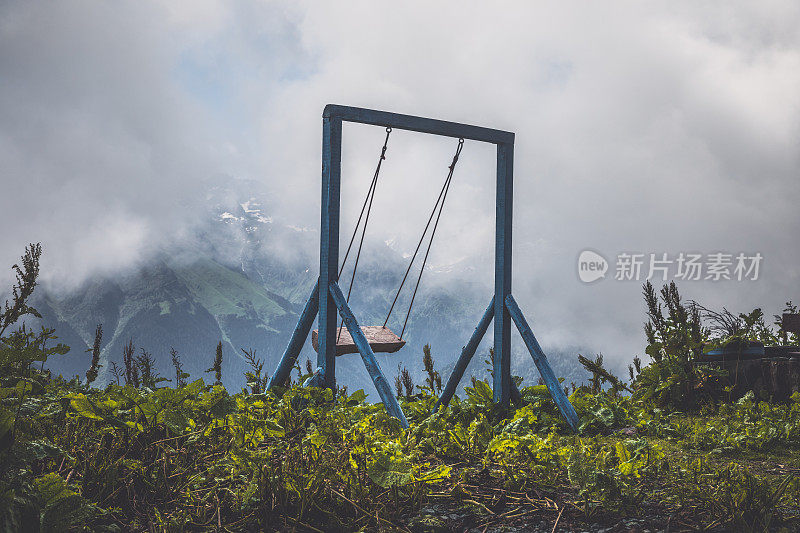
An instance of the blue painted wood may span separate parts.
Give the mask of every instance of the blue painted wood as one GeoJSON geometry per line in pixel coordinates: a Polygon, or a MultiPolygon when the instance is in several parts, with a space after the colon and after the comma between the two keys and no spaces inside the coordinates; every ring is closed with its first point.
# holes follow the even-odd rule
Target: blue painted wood
{"type": "Polygon", "coordinates": [[[495,312],[494,300],[493,298],[474,331],[467,344],[463,349],[440,397],[433,408],[433,412],[437,412],[441,406],[447,406],[455,393],[458,386],[469,363],[486,332],[495,312]]]}
{"type": "MultiPolygon", "coordinates": [[[[320,275],[318,285],[319,344],[318,363],[325,386],[333,388],[335,384],[335,360],[337,328],[336,303],[330,289],[338,280],[339,231],[342,121],[356,122],[492,143],[497,145],[497,176],[495,297],[493,301],[495,358],[493,390],[495,402],[507,407],[510,398],[519,402],[520,395],[510,376],[510,318],[505,302],[511,291],[511,246],[513,183],[514,134],[510,132],[389,112],[328,104],[323,112],[322,189],[320,243],[320,275]]],[[[383,378],[390,400],[383,398],[389,410],[396,402],[383,378]]],[[[281,361],[281,365],[292,359],[289,355],[296,349],[290,346],[281,361]]],[[[359,328],[352,338],[364,336],[359,328]]],[[[453,386],[457,385],[463,370],[453,386]]],[[[373,353],[367,344],[368,354],[373,353]]]]}
{"type": "Polygon", "coordinates": [[[574,431],[577,431],[579,421],[576,412],[566,396],[548,361],[518,305],[511,294],[506,297],[505,304],[521,335],[554,401],[563,415],[574,431]]]}
{"type": "Polygon", "coordinates": [[[735,358],[740,356],[753,357],[763,357],[765,354],[765,348],[763,343],[755,341],[732,341],[725,346],[707,351],[703,353],[703,357],[708,356],[715,356],[735,358]]]}
{"type": "Polygon", "coordinates": [[[399,419],[403,428],[408,428],[409,424],[390,387],[370,346],[338,285],[335,281],[329,285],[329,291],[341,316],[357,347],[367,370],[389,414],[399,419]]]}
{"type": "MultiPolygon", "coordinates": [[[[724,349],[720,349],[710,350],[702,355],[704,356],[726,356],[734,359],[739,356],[763,357],[765,354],[765,350],[764,346],[757,347],[747,347],[739,350],[735,349],[728,350],[724,349]]],[[[703,359],[697,359],[701,361],[703,359]]]]}
{"type": "Polygon", "coordinates": [[[384,126],[412,131],[499,144],[513,144],[515,133],[470,125],[414,116],[361,108],[329,104],[324,108],[323,118],[336,118],[345,121],[366,124],[384,126]]]}
{"type": "Polygon", "coordinates": [[[511,393],[510,359],[511,355],[511,319],[504,303],[506,297],[511,294],[513,190],[513,169],[514,147],[510,142],[497,145],[496,223],[495,258],[495,296],[493,382],[493,390],[494,402],[504,407],[508,406],[511,393]]]}
{"type": "Polygon", "coordinates": [[[335,385],[335,362],[337,327],[337,316],[335,304],[328,290],[329,285],[338,280],[341,157],[342,120],[335,118],[323,118],[322,181],[320,248],[319,303],[319,347],[317,361],[317,366],[322,368],[323,385],[332,389],[335,385]]]}
{"type": "Polygon", "coordinates": [[[306,303],[291,337],[288,345],[281,358],[277,368],[267,383],[267,389],[271,389],[273,385],[281,384],[285,382],[289,375],[306,340],[316,317],[319,306],[319,279],[318,279],[306,303]]]}
{"type": "Polygon", "coordinates": [[[319,388],[324,387],[322,372],[322,369],[318,367],[313,373],[302,385],[304,387],[315,387],[319,388]]]}

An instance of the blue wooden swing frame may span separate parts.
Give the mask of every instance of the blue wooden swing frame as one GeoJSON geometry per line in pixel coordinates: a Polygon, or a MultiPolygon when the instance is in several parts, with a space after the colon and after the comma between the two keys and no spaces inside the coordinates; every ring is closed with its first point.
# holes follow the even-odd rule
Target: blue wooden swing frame
{"type": "Polygon", "coordinates": [[[577,430],[578,418],[523,314],[511,293],[514,133],[470,125],[375,110],[329,104],[323,111],[322,185],[319,278],[306,303],[292,336],[275,372],[268,382],[267,389],[286,381],[317,316],[319,325],[318,376],[316,384],[333,389],[335,385],[335,363],[337,328],[337,314],[341,316],[388,412],[400,420],[404,428],[408,423],[367,341],[338,284],[341,162],[342,123],[346,121],[491,143],[497,146],[495,269],[495,294],[468,343],[463,350],[433,411],[449,403],[473,355],[492,321],[494,325],[493,396],[495,404],[507,407],[510,400],[519,401],[519,392],[511,376],[511,321],[515,323],[554,401],[573,430],[577,430]]]}

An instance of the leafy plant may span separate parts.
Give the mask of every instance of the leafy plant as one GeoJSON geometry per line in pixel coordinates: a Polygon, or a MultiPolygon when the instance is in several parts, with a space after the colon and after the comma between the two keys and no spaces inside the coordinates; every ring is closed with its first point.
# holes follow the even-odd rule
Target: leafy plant
{"type": "Polygon", "coordinates": [[[0,339],[7,329],[22,317],[29,314],[41,318],[40,314],[34,308],[26,305],[36,286],[39,270],[39,262],[42,251],[41,244],[28,244],[21,259],[21,268],[18,263],[11,266],[15,274],[16,281],[12,288],[12,303],[5,301],[3,312],[0,316],[0,339]]]}
{"type": "Polygon", "coordinates": [[[406,367],[402,367],[398,364],[398,374],[396,375],[394,380],[396,396],[399,398],[403,396],[408,399],[414,394],[414,384],[412,376],[406,367]]]}
{"type": "Polygon", "coordinates": [[[123,347],[123,362],[125,369],[125,384],[130,384],[137,388],[140,386],[139,369],[134,357],[135,347],[131,338],[123,347]]]}
{"type": "Polygon", "coordinates": [[[215,356],[211,367],[204,372],[209,373],[213,372],[216,379],[216,383],[221,383],[222,375],[222,371],[223,349],[222,341],[219,341],[215,352],[215,356]]]}
{"type": "Polygon", "coordinates": [[[103,330],[102,329],[102,324],[98,324],[95,333],[93,347],[87,351],[91,352],[92,356],[90,368],[86,371],[87,386],[94,382],[98,375],[99,368],[103,366],[99,363],[103,330]]]}
{"type": "Polygon", "coordinates": [[[436,394],[441,393],[442,386],[441,377],[434,367],[434,362],[429,344],[425,344],[423,347],[423,366],[427,376],[425,383],[426,383],[425,387],[432,393],[436,394]]]}
{"type": "Polygon", "coordinates": [[[141,385],[150,388],[155,388],[158,383],[170,381],[168,379],[160,376],[155,366],[155,359],[151,353],[146,351],[144,348],[141,348],[141,354],[136,358],[135,363],[139,370],[141,375],[141,385]]]}
{"type": "Polygon", "coordinates": [[[584,356],[579,354],[578,359],[582,366],[587,370],[593,374],[589,381],[591,391],[596,394],[602,390],[602,385],[607,382],[611,383],[612,390],[612,394],[617,394],[623,390],[628,392],[632,392],[630,388],[621,380],[603,367],[603,358],[602,354],[598,354],[593,362],[584,356]]]}
{"type": "Polygon", "coordinates": [[[635,398],[643,400],[655,400],[659,405],[683,408],[694,404],[696,400],[695,387],[699,380],[698,372],[703,372],[693,364],[693,359],[702,352],[702,347],[707,335],[701,324],[700,310],[693,306],[685,306],[674,282],[663,286],[660,292],[660,300],[649,280],[643,287],[643,293],[647,308],[648,319],[644,327],[648,345],[645,351],[652,359],[652,363],[641,370],[633,384],[635,398]]]}
{"type": "MultiPolygon", "coordinates": [[[[268,376],[266,374],[262,377],[263,366],[264,362],[256,357],[256,352],[254,349],[248,350],[242,349],[245,359],[250,367],[250,371],[245,374],[247,384],[251,389],[251,394],[260,394],[265,391],[268,380],[268,376]]],[[[310,360],[307,360],[307,367],[310,367],[310,360]]],[[[307,368],[309,374],[312,373],[310,368],[307,368]]]]}
{"type": "MultiPolygon", "coordinates": [[[[177,389],[186,386],[186,379],[190,377],[190,374],[183,371],[183,367],[182,362],[178,353],[172,346],[170,349],[171,360],[176,374],[175,384],[177,389]]],[[[117,379],[117,384],[119,384],[119,379],[117,379]]]]}

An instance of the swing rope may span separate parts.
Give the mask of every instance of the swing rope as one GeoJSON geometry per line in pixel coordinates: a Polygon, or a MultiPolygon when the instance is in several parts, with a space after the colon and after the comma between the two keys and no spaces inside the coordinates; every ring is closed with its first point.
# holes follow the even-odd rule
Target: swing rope
{"type": "Polygon", "coordinates": [[[395,296],[387,316],[383,325],[385,328],[392,313],[396,303],[426,235],[434,216],[436,217],[419,274],[399,338],[402,339],[404,332],[406,328],[431,247],[453,176],[455,168],[464,144],[464,139],[460,138],[446,179],[444,183],[418,243],[414,253],[395,296]]]}
{"type": "MultiPolygon", "coordinates": [[[[389,138],[392,128],[387,126],[386,131],[386,136],[384,144],[381,150],[381,154],[372,180],[351,238],[339,271],[338,276],[341,276],[359,228],[363,216],[368,204],[371,210],[371,199],[374,194],[374,192],[382,163],[386,158],[385,155],[387,148],[389,138]]],[[[368,211],[365,226],[368,223],[369,213],[368,211]]],[[[361,243],[363,243],[363,231],[362,236],[361,243]]],[[[360,255],[361,244],[358,251],[360,255]]]]}
{"type": "MultiPolygon", "coordinates": [[[[362,249],[365,235],[370,215],[378,179],[382,164],[382,162],[386,159],[385,155],[387,150],[389,137],[392,130],[392,127],[387,127],[385,140],[381,150],[381,153],[368,191],[349,244],[338,275],[341,276],[346,262],[355,239],[363,216],[366,208],[366,214],[357,251],[350,283],[348,289],[346,300],[348,304],[351,295],[362,249]]],[[[343,327],[343,318],[337,333],[337,343],[341,334],[343,327]]]]}
{"type": "MultiPolygon", "coordinates": [[[[404,321],[403,326],[399,339],[403,337],[407,325],[435,235],[456,166],[465,140],[460,138],[447,175],[409,264],[394,298],[383,325],[385,328],[396,304],[403,287],[432,223],[433,225],[420,270],[404,321]]],[[[387,126],[385,139],[375,171],[338,274],[341,276],[360,228],[361,232],[351,279],[346,298],[348,304],[351,295],[363,246],[366,231],[369,220],[382,163],[386,158],[389,136],[393,128],[387,126]],[[362,218],[364,222],[361,226],[362,218]]],[[[343,327],[343,319],[336,334],[338,343],[343,327]]]]}

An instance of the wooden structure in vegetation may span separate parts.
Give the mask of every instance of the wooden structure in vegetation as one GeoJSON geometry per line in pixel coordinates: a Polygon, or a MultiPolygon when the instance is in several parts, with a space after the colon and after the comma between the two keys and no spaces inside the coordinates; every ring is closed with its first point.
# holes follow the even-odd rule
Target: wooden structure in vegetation
{"type": "MultiPolygon", "coordinates": [[[[756,396],[779,401],[787,400],[794,392],[800,392],[800,346],[765,346],[755,342],[733,344],[707,352],[693,361],[697,365],[708,365],[725,370],[728,376],[711,384],[702,383],[698,385],[708,389],[714,395],[722,395],[722,390],[730,390],[730,397],[737,398],[752,390],[756,396]]],[[[800,314],[787,314],[782,315],[782,331],[800,334],[800,314]]]]}
{"type": "MultiPolygon", "coordinates": [[[[343,121],[386,127],[386,142],[393,128],[460,139],[443,192],[445,196],[459,155],[465,139],[496,145],[496,212],[494,296],[471,338],[463,350],[435,408],[448,404],[469,362],[492,321],[494,326],[493,394],[495,403],[507,407],[511,399],[519,400],[519,392],[511,378],[511,323],[516,325],[554,401],[572,428],[577,429],[578,417],[555,376],[539,344],[511,292],[514,133],[457,123],[354,107],[327,105],[323,113],[322,174],[322,210],[320,236],[320,273],[317,283],[309,297],[287,347],[276,370],[268,383],[268,388],[285,382],[313,325],[314,319],[318,318],[319,330],[315,338],[318,351],[317,366],[313,384],[330,388],[335,387],[335,357],[343,353],[358,351],[388,412],[399,419],[404,427],[408,427],[407,421],[374,355],[375,351],[384,348],[369,328],[363,330],[352,312],[339,284],[339,234],[342,130],[343,121]],[[349,341],[339,336],[337,312],[350,335],[349,341]]],[[[386,149],[385,142],[371,188],[372,195],[386,149]]],[[[404,328],[397,340],[403,337],[404,328]]]]}

